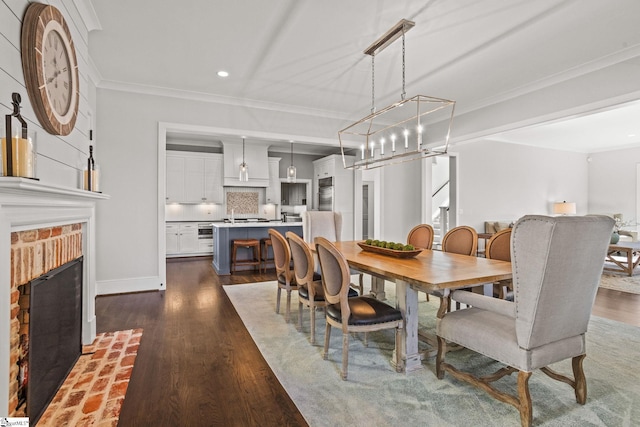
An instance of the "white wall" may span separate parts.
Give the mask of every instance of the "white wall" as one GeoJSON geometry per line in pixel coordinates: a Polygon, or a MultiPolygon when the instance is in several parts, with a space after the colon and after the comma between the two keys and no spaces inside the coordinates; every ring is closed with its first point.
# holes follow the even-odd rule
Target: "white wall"
{"type": "Polygon", "coordinates": [[[408,232],[416,225],[421,223],[422,213],[422,179],[420,160],[387,166],[380,168],[381,193],[379,199],[380,234],[373,237],[388,241],[405,242],[408,232]]]}
{"type": "Polygon", "coordinates": [[[638,190],[637,185],[637,166],[640,162],[640,147],[597,153],[593,153],[589,156],[591,160],[588,164],[589,172],[589,213],[600,213],[605,214],[622,213],[624,221],[638,221],[640,212],[636,212],[638,190]]]}
{"type": "Polygon", "coordinates": [[[458,225],[471,225],[480,232],[484,232],[484,220],[505,220],[514,221],[526,214],[536,214],[551,215],[553,202],[566,200],[576,202],[578,215],[589,213],[588,198],[588,162],[585,154],[552,150],[485,140],[457,146],[451,150],[458,153],[459,169],[459,199],[458,225]]]}

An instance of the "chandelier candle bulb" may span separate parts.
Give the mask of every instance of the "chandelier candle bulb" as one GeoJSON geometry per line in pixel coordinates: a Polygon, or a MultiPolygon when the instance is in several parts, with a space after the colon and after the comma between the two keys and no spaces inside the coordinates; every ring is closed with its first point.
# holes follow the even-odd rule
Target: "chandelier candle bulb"
{"type": "Polygon", "coordinates": [[[405,139],[404,140],[404,144],[405,150],[408,149],[408,139],[409,131],[405,129],[404,131],[404,135],[405,139]]]}
{"type": "Polygon", "coordinates": [[[364,160],[365,156],[365,146],[363,145],[361,145],[361,160],[364,160]]]}
{"type": "Polygon", "coordinates": [[[373,158],[374,158],[374,142],[371,142],[370,145],[370,157],[373,158]]]}
{"type": "Polygon", "coordinates": [[[392,145],[392,152],[395,153],[396,149],[395,145],[395,141],[396,137],[395,134],[393,134],[391,135],[392,145]]]}
{"type": "Polygon", "coordinates": [[[383,137],[380,142],[381,146],[380,153],[383,157],[384,155],[384,148],[385,140],[383,137]]]}

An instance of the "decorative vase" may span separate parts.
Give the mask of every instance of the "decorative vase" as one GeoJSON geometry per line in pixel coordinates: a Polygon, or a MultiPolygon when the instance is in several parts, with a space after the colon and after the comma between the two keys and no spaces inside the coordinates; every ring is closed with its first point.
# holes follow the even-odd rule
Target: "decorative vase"
{"type": "Polygon", "coordinates": [[[614,231],[611,237],[610,244],[616,244],[619,242],[620,236],[618,232],[616,231],[614,231]]]}

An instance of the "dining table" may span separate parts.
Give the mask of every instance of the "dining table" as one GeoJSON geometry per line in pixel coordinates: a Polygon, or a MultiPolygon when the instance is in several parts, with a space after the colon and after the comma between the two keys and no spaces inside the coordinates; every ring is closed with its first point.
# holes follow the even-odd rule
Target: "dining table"
{"type": "Polygon", "coordinates": [[[511,262],[502,261],[445,252],[437,250],[423,250],[414,257],[403,258],[364,250],[357,244],[361,241],[340,241],[334,243],[337,249],[343,254],[351,268],[372,276],[371,293],[379,299],[384,299],[384,281],[395,282],[397,307],[402,313],[404,320],[403,333],[399,344],[394,351],[400,353],[398,359],[403,366],[396,367],[406,372],[422,369],[422,358],[419,348],[418,313],[418,292],[435,293],[447,297],[452,290],[471,286],[491,283],[512,278],[511,262]]]}

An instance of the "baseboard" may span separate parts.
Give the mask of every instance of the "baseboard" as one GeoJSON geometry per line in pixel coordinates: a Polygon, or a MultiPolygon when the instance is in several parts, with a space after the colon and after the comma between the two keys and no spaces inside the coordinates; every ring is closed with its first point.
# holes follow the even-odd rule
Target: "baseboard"
{"type": "Polygon", "coordinates": [[[157,275],[153,277],[146,277],[123,279],[106,280],[102,281],[96,281],[97,295],[104,295],[139,292],[164,290],[164,286],[157,275]]]}

